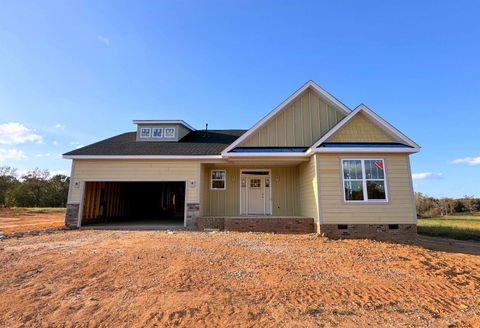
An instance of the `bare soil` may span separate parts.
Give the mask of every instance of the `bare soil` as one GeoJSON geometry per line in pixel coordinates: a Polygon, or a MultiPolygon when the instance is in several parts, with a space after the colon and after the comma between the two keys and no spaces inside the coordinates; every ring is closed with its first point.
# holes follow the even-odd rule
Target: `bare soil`
{"type": "Polygon", "coordinates": [[[315,235],[281,235],[267,234],[143,231],[109,231],[81,230],[60,232],[32,237],[6,239],[0,242],[0,326],[11,327],[31,326],[136,327],[162,326],[301,327],[332,326],[425,326],[480,327],[480,256],[433,251],[421,247],[361,240],[355,241],[329,241],[315,235]]]}
{"type": "Polygon", "coordinates": [[[34,230],[63,227],[64,225],[65,209],[32,209],[20,208],[16,209],[0,208],[0,232],[9,233],[21,231],[34,230]]]}

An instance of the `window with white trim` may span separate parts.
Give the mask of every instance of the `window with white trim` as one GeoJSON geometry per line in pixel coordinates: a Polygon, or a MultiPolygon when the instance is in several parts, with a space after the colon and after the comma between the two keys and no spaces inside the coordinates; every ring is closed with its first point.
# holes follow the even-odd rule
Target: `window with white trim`
{"type": "Polygon", "coordinates": [[[211,189],[214,190],[225,190],[226,188],[226,174],[225,170],[212,170],[211,173],[211,189]]]}
{"type": "Polygon", "coordinates": [[[151,134],[151,128],[141,128],[140,131],[140,137],[143,138],[150,138],[151,134]]]}
{"type": "Polygon", "coordinates": [[[164,133],[166,138],[173,138],[175,137],[175,133],[176,129],[174,128],[165,128],[165,129],[164,133]]]}
{"type": "Polygon", "coordinates": [[[383,202],[387,201],[385,170],[384,159],[343,159],[342,163],[344,198],[345,202],[383,202]]]}
{"type": "Polygon", "coordinates": [[[163,133],[164,129],[162,128],[153,128],[153,138],[163,138],[163,133]]]}

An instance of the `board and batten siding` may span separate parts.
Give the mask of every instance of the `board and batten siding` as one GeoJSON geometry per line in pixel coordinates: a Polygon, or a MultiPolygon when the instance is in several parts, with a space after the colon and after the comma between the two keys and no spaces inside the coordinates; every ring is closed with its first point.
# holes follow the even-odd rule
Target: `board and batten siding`
{"type": "MultiPolygon", "coordinates": [[[[199,166],[197,161],[187,160],[179,160],[175,161],[169,160],[74,160],[72,171],[72,182],[81,182],[81,187],[76,188],[72,185],[69,194],[69,203],[76,203],[81,202],[83,182],[88,181],[187,181],[191,180],[196,181],[198,178],[198,170],[199,166]]],[[[199,195],[197,190],[198,184],[198,180],[194,188],[187,184],[186,189],[187,202],[195,203],[199,201],[199,195]]]]}
{"type": "Polygon", "coordinates": [[[308,89],[301,94],[287,107],[273,117],[258,130],[238,146],[247,147],[254,147],[258,146],[267,147],[304,146],[310,146],[341,120],[346,115],[324,99],[308,89]]]}
{"type": "Polygon", "coordinates": [[[326,142],[398,142],[398,140],[388,134],[383,130],[377,126],[366,117],[366,115],[360,112],[356,115],[348,122],[341,128],[332,135],[326,142]]]}
{"type": "Polygon", "coordinates": [[[239,168],[235,167],[223,167],[219,166],[215,167],[208,165],[202,165],[201,194],[201,202],[200,211],[202,216],[239,216],[239,200],[240,196],[239,192],[239,168]],[[226,190],[211,190],[211,170],[225,170],[226,184],[226,190]]]}
{"type": "Polygon", "coordinates": [[[318,199],[317,178],[315,170],[315,156],[311,156],[309,161],[300,165],[298,171],[298,184],[299,206],[299,215],[306,217],[314,218],[315,222],[318,223],[318,199]]]}
{"type": "Polygon", "coordinates": [[[416,224],[414,196],[408,154],[360,154],[356,155],[348,154],[317,154],[318,158],[319,190],[321,217],[321,223],[326,224],[408,224],[416,224]],[[388,203],[345,203],[343,193],[341,159],[349,159],[384,159],[386,172],[388,199],[388,203]]]}
{"type": "MultiPolygon", "coordinates": [[[[252,169],[247,167],[238,167],[215,165],[202,165],[201,180],[201,203],[200,210],[202,216],[240,216],[240,173],[241,169],[252,169]],[[210,174],[211,170],[226,170],[226,190],[211,190],[210,185],[210,174]]],[[[273,167],[271,170],[272,211],[272,215],[287,216],[298,215],[297,178],[297,167],[273,167]]],[[[263,167],[259,169],[269,169],[263,167]]]]}

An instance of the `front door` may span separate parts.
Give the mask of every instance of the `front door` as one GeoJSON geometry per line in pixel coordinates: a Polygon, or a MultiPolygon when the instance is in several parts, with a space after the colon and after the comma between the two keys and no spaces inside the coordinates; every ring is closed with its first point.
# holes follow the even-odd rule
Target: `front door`
{"type": "Polygon", "coordinates": [[[247,214],[265,214],[266,210],[265,205],[265,177],[261,176],[256,176],[252,177],[248,177],[247,188],[247,205],[248,211],[247,209],[247,214]]]}

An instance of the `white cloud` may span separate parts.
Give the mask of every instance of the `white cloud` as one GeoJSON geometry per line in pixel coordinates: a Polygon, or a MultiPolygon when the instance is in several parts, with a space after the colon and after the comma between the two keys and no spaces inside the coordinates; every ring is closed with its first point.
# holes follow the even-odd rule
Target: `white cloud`
{"type": "Polygon", "coordinates": [[[81,143],[77,142],[70,142],[70,145],[78,145],[81,143]]]}
{"type": "Polygon", "coordinates": [[[67,171],[65,170],[52,170],[54,171],[50,171],[50,177],[52,177],[56,175],[67,175],[67,171]]]}
{"type": "Polygon", "coordinates": [[[476,165],[480,165],[480,156],[476,157],[470,157],[460,158],[456,159],[451,162],[453,164],[465,164],[476,165]]]}
{"type": "Polygon", "coordinates": [[[0,149],[0,162],[6,160],[17,160],[26,159],[27,157],[23,151],[16,149],[0,149]]]}
{"type": "Polygon", "coordinates": [[[59,144],[58,141],[56,141],[56,140],[51,143],[54,145],[58,145],[59,144]]]}
{"type": "Polygon", "coordinates": [[[102,35],[98,35],[97,38],[98,40],[108,46],[110,45],[110,41],[109,38],[106,37],[102,35]]]}
{"type": "Polygon", "coordinates": [[[76,146],[75,149],[79,149],[80,148],[85,147],[85,145],[78,145],[80,146],[76,146]]]}
{"type": "Polygon", "coordinates": [[[58,123],[55,125],[55,129],[56,128],[63,130],[65,129],[65,125],[63,124],[58,123]]]}
{"type": "Polygon", "coordinates": [[[11,123],[0,124],[0,144],[6,144],[8,145],[25,143],[26,142],[32,142],[41,143],[43,142],[43,138],[33,130],[26,127],[20,123],[10,122],[11,123]]]}
{"type": "Polygon", "coordinates": [[[412,175],[412,179],[415,180],[420,180],[435,179],[439,179],[443,178],[443,173],[442,173],[422,172],[420,173],[413,173],[412,175]]]}
{"type": "Polygon", "coordinates": [[[34,156],[38,157],[49,157],[53,154],[49,153],[39,153],[34,156]]]}

